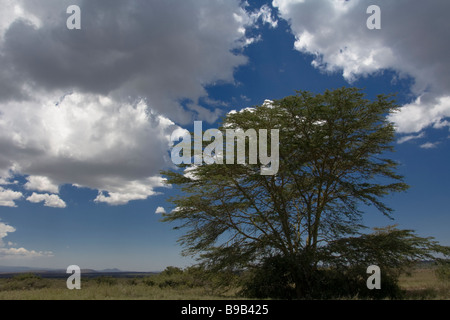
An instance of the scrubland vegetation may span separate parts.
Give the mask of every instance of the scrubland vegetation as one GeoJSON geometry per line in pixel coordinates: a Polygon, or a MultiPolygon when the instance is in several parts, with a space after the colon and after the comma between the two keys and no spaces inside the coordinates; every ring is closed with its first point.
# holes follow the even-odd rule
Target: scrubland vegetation
{"type": "MultiPolygon", "coordinates": [[[[21,274],[8,278],[0,279],[0,299],[5,300],[138,300],[207,300],[230,299],[247,299],[256,298],[244,294],[246,282],[250,275],[214,274],[209,274],[198,268],[193,267],[183,270],[173,267],[169,267],[161,273],[149,276],[125,277],[117,277],[101,276],[94,278],[82,278],[82,286],[80,290],[67,290],[65,279],[47,279],[34,274],[21,274]]],[[[418,299],[437,300],[450,299],[450,275],[448,267],[418,267],[412,270],[409,275],[405,274],[399,278],[400,295],[395,299],[418,299]]],[[[351,297],[347,296],[339,299],[362,299],[357,296],[351,297]]]]}

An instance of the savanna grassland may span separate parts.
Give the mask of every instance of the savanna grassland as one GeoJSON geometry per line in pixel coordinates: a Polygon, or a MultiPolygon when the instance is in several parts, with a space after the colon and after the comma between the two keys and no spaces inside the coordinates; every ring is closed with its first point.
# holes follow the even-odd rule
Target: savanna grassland
{"type": "Polygon", "coordinates": [[[110,276],[86,277],[81,276],[81,289],[67,290],[66,279],[62,278],[45,278],[32,273],[25,273],[6,278],[0,279],[0,300],[74,300],[194,300],[238,298],[238,289],[229,287],[226,288],[217,284],[213,279],[205,279],[202,275],[189,271],[182,271],[177,268],[170,267],[161,273],[152,275],[140,275],[131,277],[127,274],[110,276]]]}
{"type": "MultiPolygon", "coordinates": [[[[167,271],[162,273],[148,276],[124,277],[112,277],[102,276],[90,278],[82,278],[81,290],[68,290],[66,286],[66,279],[44,278],[34,274],[21,274],[8,278],[0,279],[0,300],[7,300],[206,300],[235,299],[248,299],[241,295],[238,285],[230,286],[224,286],[220,284],[221,279],[206,279],[201,276],[190,273],[167,271]]],[[[404,294],[402,299],[450,300],[450,281],[443,279],[432,266],[413,269],[411,275],[401,275],[399,282],[404,294]]]]}

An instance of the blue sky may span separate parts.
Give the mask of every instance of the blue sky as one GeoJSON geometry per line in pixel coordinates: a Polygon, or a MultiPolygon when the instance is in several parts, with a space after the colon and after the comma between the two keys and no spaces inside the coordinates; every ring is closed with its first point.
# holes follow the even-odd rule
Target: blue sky
{"type": "Polygon", "coordinates": [[[400,163],[399,170],[411,186],[409,191],[386,199],[395,210],[393,222],[368,207],[364,222],[373,227],[398,223],[399,227],[414,229],[420,236],[433,236],[443,245],[450,245],[448,199],[450,188],[449,158],[450,60],[442,52],[448,52],[448,23],[444,14],[450,6],[446,1],[399,1],[393,4],[388,1],[250,1],[246,4],[239,1],[181,1],[176,5],[161,1],[131,1],[126,4],[103,1],[18,1],[14,6],[5,0],[0,0],[0,66],[0,258],[0,265],[63,268],[75,264],[83,268],[147,271],[161,270],[169,265],[186,266],[194,261],[180,256],[181,248],[176,242],[181,233],[160,220],[157,208],[172,209],[165,199],[178,191],[163,187],[158,171],[170,167],[168,136],[178,127],[191,129],[194,120],[203,120],[208,127],[217,128],[220,114],[260,104],[266,99],[278,99],[304,89],[317,93],[344,86],[360,87],[370,99],[381,93],[396,93],[402,111],[391,119],[397,126],[396,152],[391,156],[400,163]],[[65,10],[72,3],[81,7],[81,30],[67,30],[65,10]],[[382,30],[368,30],[366,9],[372,3],[381,7],[382,30]]]}

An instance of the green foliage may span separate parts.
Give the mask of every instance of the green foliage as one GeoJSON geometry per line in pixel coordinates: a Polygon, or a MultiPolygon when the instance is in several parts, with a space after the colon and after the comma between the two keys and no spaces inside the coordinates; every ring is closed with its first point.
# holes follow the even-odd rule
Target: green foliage
{"type": "MultiPolygon", "coordinates": [[[[238,282],[238,274],[221,271],[217,272],[209,270],[204,267],[199,265],[195,265],[182,269],[177,267],[169,266],[161,273],[149,276],[137,277],[130,279],[126,279],[126,284],[130,286],[137,287],[142,286],[154,288],[158,288],[162,290],[179,290],[198,289],[211,294],[222,294],[227,291],[236,289],[238,282]]],[[[99,277],[91,280],[98,285],[114,286],[121,283],[120,278],[103,277],[99,277]]],[[[83,283],[90,282],[86,279],[83,283]]]]}
{"type": "Polygon", "coordinates": [[[158,287],[162,289],[165,288],[193,287],[196,287],[193,280],[191,276],[187,271],[183,271],[182,269],[177,267],[169,266],[160,274],[154,278],[154,285],[158,285],[158,287]]]}
{"type": "Polygon", "coordinates": [[[363,213],[358,207],[362,205],[373,206],[385,216],[392,218],[392,209],[383,202],[384,196],[409,189],[402,176],[396,172],[398,164],[389,158],[395,136],[394,126],[385,117],[399,108],[388,96],[380,95],[373,101],[367,100],[358,88],[343,88],[315,95],[302,91],[268,105],[259,106],[251,110],[227,115],[220,129],[280,129],[279,154],[279,172],[273,176],[260,175],[260,163],[244,165],[202,165],[191,168],[189,177],[179,171],[166,171],[167,183],[180,186],[185,194],[169,199],[178,209],[163,215],[163,221],[176,223],[175,229],[182,228],[186,231],[179,241],[184,247],[184,254],[199,256],[204,266],[211,270],[231,272],[249,268],[255,275],[247,288],[253,294],[289,298],[293,287],[297,298],[335,295],[324,292],[318,283],[329,283],[331,287],[358,286],[366,267],[377,262],[385,271],[387,286],[392,288],[387,296],[396,294],[395,283],[398,272],[420,257],[430,257],[432,252],[449,252],[429,239],[417,237],[407,230],[393,230],[367,235],[361,234],[363,213]],[[268,282],[262,278],[265,272],[270,275],[268,282]]]}
{"type": "Polygon", "coordinates": [[[154,279],[152,278],[154,277],[146,277],[142,279],[142,281],[145,285],[150,286],[155,286],[156,283],[154,279]]]}
{"type": "Polygon", "coordinates": [[[319,268],[303,272],[299,269],[297,274],[292,273],[291,263],[290,259],[280,256],[275,256],[266,259],[259,265],[251,270],[244,278],[241,294],[246,297],[262,299],[266,298],[283,299],[346,299],[351,298],[368,299],[382,299],[386,298],[395,299],[403,298],[403,293],[398,284],[397,278],[389,274],[382,273],[381,282],[381,290],[368,290],[366,283],[367,278],[366,269],[367,266],[362,266],[354,265],[350,267],[341,269],[333,268],[319,268]]]}
{"type": "Polygon", "coordinates": [[[43,279],[42,277],[32,273],[23,273],[15,275],[14,275],[11,280],[20,282],[21,281],[38,280],[38,281],[43,279]]]}
{"type": "Polygon", "coordinates": [[[0,287],[0,291],[21,290],[30,290],[46,288],[50,287],[50,281],[39,276],[31,273],[20,274],[16,275],[9,279],[8,278],[4,284],[0,287]]]}
{"type": "MultiPolygon", "coordinates": [[[[292,290],[293,286],[288,277],[281,278],[276,275],[274,281],[277,281],[290,290],[291,295],[274,295],[270,286],[269,273],[261,272],[259,277],[254,276],[258,268],[253,268],[241,273],[233,273],[231,278],[227,273],[212,273],[199,265],[183,269],[183,275],[189,275],[194,282],[192,287],[184,285],[160,288],[157,284],[169,278],[160,274],[148,276],[137,276],[133,278],[115,278],[118,282],[113,285],[99,285],[94,278],[85,278],[82,282],[82,290],[67,290],[66,285],[66,279],[55,278],[45,279],[33,276],[29,277],[21,275],[22,280],[7,278],[0,278],[0,300],[30,299],[35,300],[91,300],[116,299],[123,300],[134,299],[155,300],[236,299],[243,299],[259,297],[267,297],[287,299],[298,297],[292,290]],[[45,287],[39,288],[34,285],[28,288],[16,286],[12,287],[11,283],[31,279],[47,282],[45,287]],[[265,280],[266,287],[261,290],[258,282],[254,283],[254,294],[248,293],[244,295],[241,289],[247,288],[252,285],[251,280],[265,280]],[[213,288],[216,276],[221,281],[227,278],[228,289],[217,290],[213,288]],[[146,285],[146,279],[154,281],[154,285],[146,285]]],[[[316,279],[317,289],[308,297],[325,298],[336,297],[340,299],[376,299],[386,295],[386,290],[388,286],[384,281],[384,274],[382,269],[382,291],[368,291],[363,283],[367,277],[363,270],[355,277],[330,268],[318,268],[318,272],[314,279],[316,279]],[[350,292],[346,297],[345,292],[350,292]]],[[[438,279],[435,272],[435,267],[431,264],[424,265],[420,263],[416,265],[409,276],[405,275],[401,276],[398,284],[402,290],[401,295],[395,296],[404,299],[437,299],[446,300],[450,299],[450,283],[438,279]]],[[[272,263],[277,266],[286,262],[279,262],[273,261],[272,263]]],[[[264,264],[257,264],[262,268],[264,264]]],[[[274,256],[272,260],[279,258],[274,256]]],[[[275,272],[277,268],[271,268],[275,272]]],[[[351,271],[356,273],[356,269],[351,271]]]]}
{"type": "Polygon", "coordinates": [[[439,280],[446,282],[450,282],[450,260],[444,260],[446,261],[441,261],[438,265],[435,271],[436,275],[437,276],[439,280]]]}
{"type": "Polygon", "coordinates": [[[95,277],[95,282],[99,285],[107,285],[109,286],[116,285],[118,281],[117,279],[112,277],[106,276],[101,276],[96,278],[95,277]]]}
{"type": "Polygon", "coordinates": [[[382,197],[392,192],[406,190],[407,186],[395,171],[397,163],[380,155],[391,150],[394,133],[393,125],[386,120],[385,115],[396,110],[397,106],[385,96],[379,96],[375,102],[366,101],[358,89],[344,88],[318,95],[304,92],[274,102],[273,106],[257,106],[253,112],[248,111],[226,115],[222,129],[280,129],[280,169],[276,176],[259,175],[260,165],[223,165],[215,164],[198,166],[190,172],[196,178],[188,177],[178,172],[164,172],[168,179],[166,183],[180,185],[186,194],[170,200],[180,209],[164,215],[163,221],[180,223],[176,228],[184,228],[188,231],[180,239],[187,255],[214,251],[214,259],[221,262],[220,253],[229,261],[231,255],[236,262],[252,260],[271,250],[290,255],[294,255],[306,248],[316,248],[324,239],[354,233],[360,228],[361,213],[357,208],[358,203],[376,206],[384,215],[390,215],[391,209],[381,202],[382,197]],[[232,241],[218,242],[220,235],[227,235],[232,241]],[[384,184],[375,182],[375,178],[395,181],[384,184]]]}
{"type": "Polygon", "coordinates": [[[342,268],[349,265],[376,265],[383,269],[385,273],[389,273],[396,277],[403,272],[407,272],[418,262],[426,260],[440,260],[435,258],[436,254],[450,255],[450,248],[440,245],[431,237],[425,238],[415,235],[412,230],[400,230],[393,226],[389,226],[385,228],[375,228],[375,232],[368,234],[363,234],[358,237],[350,237],[337,239],[321,249],[322,254],[328,257],[326,264],[332,266],[336,266],[342,268]]]}
{"type": "Polygon", "coordinates": [[[183,270],[177,267],[169,266],[160,274],[163,275],[170,276],[178,274],[182,274],[183,272],[183,270]]]}
{"type": "MultiPolygon", "coordinates": [[[[398,282],[399,274],[409,272],[411,268],[421,261],[434,258],[433,253],[448,254],[449,248],[438,245],[432,238],[424,238],[416,236],[409,230],[397,230],[394,225],[386,228],[376,228],[375,232],[354,237],[337,239],[326,246],[319,248],[315,254],[321,264],[316,268],[311,268],[310,259],[305,253],[296,257],[287,257],[279,255],[264,259],[262,263],[255,267],[243,285],[243,294],[257,298],[269,298],[290,299],[295,297],[320,299],[347,298],[355,297],[375,299],[390,298],[401,298],[403,294],[398,282]],[[367,277],[366,270],[369,265],[378,265],[381,270],[381,290],[368,290],[366,284],[367,277]]],[[[437,271],[438,276],[445,278],[448,274],[448,268],[449,264],[441,263],[437,271]]]]}
{"type": "Polygon", "coordinates": [[[212,293],[219,294],[229,289],[237,283],[237,275],[222,271],[218,272],[213,272],[199,265],[189,267],[183,270],[175,267],[168,267],[161,273],[146,280],[144,278],[144,283],[150,281],[152,284],[157,286],[162,289],[167,288],[202,288],[212,293]]]}
{"type": "Polygon", "coordinates": [[[246,297],[262,299],[266,298],[283,299],[293,299],[296,295],[293,278],[288,264],[285,258],[277,256],[267,258],[259,265],[247,271],[243,277],[241,294],[246,297]]]}
{"type": "Polygon", "coordinates": [[[129,279],[128,282],[129,285],[134,286],[138,285],[140,283],[139,278],[135,277],[136,278],[129,279]]]}

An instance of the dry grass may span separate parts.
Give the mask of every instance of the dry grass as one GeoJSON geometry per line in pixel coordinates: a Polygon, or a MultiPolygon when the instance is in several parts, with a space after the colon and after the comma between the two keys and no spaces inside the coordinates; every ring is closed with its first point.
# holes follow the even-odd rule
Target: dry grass
{"type": "Polygon", "coordinates": [[[81,279],[81,290],[71,290],[67,289],[65,279],[42,279],[37,278],[27,279],[0,279],[0,300],[203,300],[234,299],[238,298],[235,293],[231,291],[218,293],[204,287],[192,287],[184,285],[165,285],[164,281],[148,281],[148,278],[140,278],[136,279],[124,278],[105,278],[101,277],[96,279],[81,279]]]}
{"type": "Polygon", "coordinates": [[[225,299],[228,297],[209,295],[199,289],[171,289],[165,288],[163,289],[140,286],[114,285],[112,286],[102,285],[96,286],[84,287],[80,290],[69,290],[66,288],[50,288],[30,290],[17,290],[0,292],[0,300],[200,300],[225,299]]]}
{"type": "Polygon", "coordinates": [[[424,268],[422,269],[414,269],[410,276],[406,275],[400,276],[399,283],[401,288],[405,290],[405,299],[415,299],[438,300],[450,300],[450,281],[444,281],[437,278],[434,268],[424,268]]]}
{"type": "MultiPolygon", "coordinates": [[[[217,292],[208,287],[173,284],[173,278],[150,277],[133,279],[127,278],[118,278],[82,279],[81,290],[67,290],[65,279],[44,279],[31,276],[19,278],[9,279],[0,279],[0,300],[208,300],[231,299],[241,299],[237,294],[238,289],[233,289],[223,292],[217,292]]],[[[400,286],[405,292],[404,299],[450,300],[450,281],[439,280],[433,268],[415,269],[410,276],[403,275],[399,280],[400,286]]]]}

